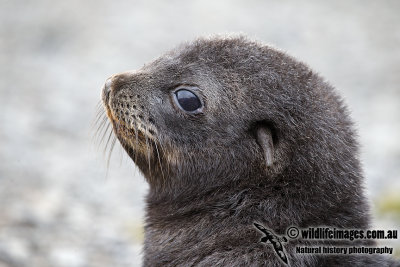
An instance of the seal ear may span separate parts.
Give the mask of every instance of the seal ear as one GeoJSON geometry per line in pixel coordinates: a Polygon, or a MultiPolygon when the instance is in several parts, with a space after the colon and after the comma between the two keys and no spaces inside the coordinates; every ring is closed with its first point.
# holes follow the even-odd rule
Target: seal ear
{"type": "Polygon", "coordinates": [[[273,138],[272,134],[271,129],[263,125],[261,125],[256,128],[256,139],[261,148],[263,149],[264,153],[264,159],[267,167],[271,167],[273,165],[274,159],[274,149],[273,138]]]}

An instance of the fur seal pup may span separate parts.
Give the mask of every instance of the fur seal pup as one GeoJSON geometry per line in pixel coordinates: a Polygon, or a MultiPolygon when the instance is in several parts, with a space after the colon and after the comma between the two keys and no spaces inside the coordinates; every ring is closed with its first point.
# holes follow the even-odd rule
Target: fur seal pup
{"type": "Polygon", "coordinates": [[[242,37],[199,39],[176,48],[138,70],[114,75],[106,81],[101,95],[107,115],[119,142],[142,172],[150,186],[147,198],[147,210],[145,227],[144,266],[287,266],[388,266],[395,263],[378,255],[304,254],[296,253],[296,246],[328,244],[354,246],[374,246],[373,241],[312,241],[281,238],[290,226],[302,228],[322,226],[350,229],[365,229],[369,227],[369,212],[362,185],[362,173],[358,157],[357,143],[347,109],[334,89],[307,66],[282,52],[242,37]],[[284,245],[285,257],[276,257],[282,250],[284,245]],[[274,242],[274,247],[265,245],[268,241],[274,242]],[[266,233],[264,239],[258,228],[266,233]]]}

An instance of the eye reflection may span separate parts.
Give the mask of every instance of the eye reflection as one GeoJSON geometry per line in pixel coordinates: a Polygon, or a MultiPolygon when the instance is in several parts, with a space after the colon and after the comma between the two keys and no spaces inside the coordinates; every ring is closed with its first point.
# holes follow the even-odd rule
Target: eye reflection
{"type": "Polygon", "coordinates": [[[175,97],[180,108],[185,111],[188,112],[192,112],[197,110],[201,108],[202,104],[198,96],[191,91],[186,89],[181,89],[175,92],[175,97]]]}

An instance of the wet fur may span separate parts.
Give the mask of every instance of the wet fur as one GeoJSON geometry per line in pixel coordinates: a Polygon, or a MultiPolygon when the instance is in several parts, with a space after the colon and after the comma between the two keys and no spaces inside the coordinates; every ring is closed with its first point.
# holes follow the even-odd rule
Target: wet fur
{"type": "MultiPolygon", "coordinates": [[[[363,229],[369,227],[369,209],[364,194],[362,173],[358,157],[358,147],[349,114],[342,100],[333,88],[307,66],[280,51],[242,37],[215,37],[195,40],[169,52],[135,72],[127,72],[114,77],[113,91],[105,104],[119,141],[143,173],[151,187],[147,197],[144,254],[144,266],[283,266],[271,247],[260,243],[261,234],[253,227],[253,222],[259,222],[279,235],[285,234],[286,227],[293,225],[305,228],[311,226],[329,226],[339,228],[363,229]],[[205,105],[204,114],[189,115],[177,109],[171,102],[171,90],[181,84],[198,86],[205,105]],[[260,125],[272,131],[275,150],[273,166],[267,167],[262,149],[257,142],[255,131],[260,125]],[[137,128],[137,121],[152,129],[153,134],[137,128]],[[143,118],[130,120],[140,114],[143,118]]],[[[293,253],[298,241],[290,240],[285,247],[291,266],[390,266],[391,261],[379,256],[327,256],[293,253]]]]}

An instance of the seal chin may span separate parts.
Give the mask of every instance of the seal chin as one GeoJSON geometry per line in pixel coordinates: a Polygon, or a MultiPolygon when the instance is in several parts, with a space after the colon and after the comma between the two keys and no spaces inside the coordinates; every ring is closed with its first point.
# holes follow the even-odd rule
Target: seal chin
{"type": "Polygon", "coordinates": [[[158,147],[159,143],[157,136],[157,132],[155,128],[150,126],[145,120],[143,120],[131,113],[126,113],[116,109],[114,101],[111,97],[111,100],[103,103],[105,107],[108,118],[112,125],[113,131],[119,141],[132,160],[137,163],[138,155],[139,154],[149,157],[153,157],[153,148],[158,147]]]}
{"type": "Polygon", "coordinates": [[[151,138],[142,131],[133,129],[128,127],[122,122],[115,119],[111,119],[114,132],[122,146],[133,160],[137,157],[137,152],[144,155],[148,155],[148,154],[152,155],[151,148],[157,145],[155,139],[151,138]]]}
{"type": "Polygon", "coordinates": [[[112,115],[112,110],[109,117],[112,122],[112,124],[114,131],[116,135],[119,139],[120,140],[128,144],[134,148],[139,146],[147,142],[155,142],[155,140],[154,136],[150,135],[145,131],[140,128],[133,128],[126,124],[127,123],[123,120],[118,119],[118,117],[112,115]]]}

